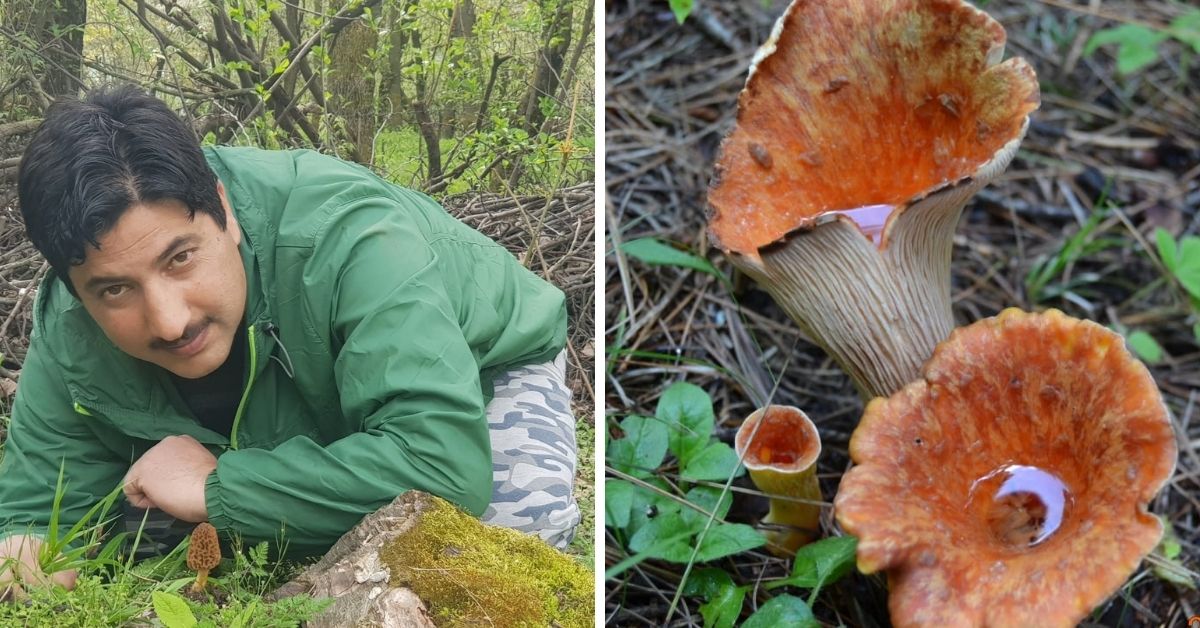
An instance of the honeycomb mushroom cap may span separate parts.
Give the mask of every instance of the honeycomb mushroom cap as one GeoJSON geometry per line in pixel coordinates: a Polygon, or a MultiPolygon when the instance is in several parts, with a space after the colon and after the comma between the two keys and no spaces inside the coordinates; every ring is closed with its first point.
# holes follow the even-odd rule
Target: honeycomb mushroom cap
{"type": "Polygon", "coordinates": [[[187,566],[194,571],[211,570],[219,564],[221,559],[220,547],[216,529],[210,524],[206,522],[201,522],[192,533],[187,555],[187,566]]]}
{"type": "Polygon", "coordinates": [[[895,625],[1010,625],[1073,626],[1123,584],[1161,537],[1161,523],[1146,507],[1172,473],[1177,455],[1174,433],[1163,400],[1148,370],[1126,350],[1122,336],[1093,323],[1070,318],[1056,310],[1036,315],[1013,309],[956,331],[936,349],[921,379],[888,398],[872,400],[851,440],[850,453],[856,465],[843,477],[835,503],[836,518],[847,532],[859,537],[857,560],[863,572],[887,571],[890,589],[889,608],[895,625]],[[1050,520],[1054,505],[995,490],[998,471],[1039,469],[1060,480],[1064,493],[1056,529],[1045,528],[1037,537],[1025,534],[1050,520]]]}

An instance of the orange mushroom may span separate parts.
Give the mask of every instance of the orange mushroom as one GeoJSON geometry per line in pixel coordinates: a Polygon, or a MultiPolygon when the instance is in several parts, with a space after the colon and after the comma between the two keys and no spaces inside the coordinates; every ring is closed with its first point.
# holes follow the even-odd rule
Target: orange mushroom
{"type": "Polygon", "coordinates": [[[197,579],[192,588],[193,592],[204,592],[209,572],[219,565],[221,558],[220,548],[216,530],[212,525],[206,522],[200,522],[192,533],[186,560],[187,566],[198,574],[197,579]]]}
{"type": "Polygon", "coordinates": [[[850,441],[850,455],[857,465],[843,476],[835,502],[835,516],[845,531],[858,537],[857,562],[863,573],[887,572],[890,615],[896,626],[1073,626],[1122,585],[1160,538],[1163,527],[1147,506],[1174,470],[1176,442],[1165,405],[1148,370],[1127,351],[1120,336],[1094,323],[1071,318],[1053,309],[1040,315],[1010,309],[957,331],[937,347],[921,378],[890,397],[872,400],[850,441]]]}
{"type": "Polygon", "coordinates": [[[799,547],[816,539],[819,535],[821,491],[816,476],[816,462],[821,450],[821,441],[816,427],[803,411],[791,406],[771,405],[753,412],[741,425],[735,437],[735,448],[756,487],[766,493],[770,501],[770,510],[762,523],[780,525],[783,529],[768,531],[769,548],[778,553],[794,554],[799,547]]]}
{"type": "Polygon", "coordinates": [[[950,261],[953,233],[964,205],[974,193],[1003,170],[1014,155],[1040,97],[1031,66],[1018,57],[1001,62],[1006,35],[998,22],[961,0],[841,0],[837,2],[793,1],[752,63],[733,130],[724,142],[709,195],[711,236],[732,262],[762,285],[807,334],[843,366],[865,398],[891,394],[919,376],[921,365],[954,327],[950,306],[950,261]]]}

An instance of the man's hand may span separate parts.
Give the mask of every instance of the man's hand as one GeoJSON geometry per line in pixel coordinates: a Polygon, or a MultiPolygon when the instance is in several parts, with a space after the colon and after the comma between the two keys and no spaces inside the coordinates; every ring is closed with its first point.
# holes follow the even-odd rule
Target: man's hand
{"type": "Polygon", "coordinates": [[[72,590],[75,586],[77,574],[75,570],[57,572],[48,576],[42,571],[38,561],[38,555],[42,545],[41,539],[32,536],[14,535],[0,541],[0,600],[8,599],[10,596],[21,597],[25,594],[21,585],[43,585],[49,583],[57,584],[72,590]],[[16,576],[14,584],[14,571],[16,576]]]}
{"type": "Polygon", "coordinates": [[[157,508],[180,520],[191,522],[199,522],[208,520],[204,493],[206,479],[217,465],[217,459],[202,445],[189,435],[167,437],[151,448],[131,467],[124,480],[124,490],[127,497],[134,506],[141,508],[157,508]]]}

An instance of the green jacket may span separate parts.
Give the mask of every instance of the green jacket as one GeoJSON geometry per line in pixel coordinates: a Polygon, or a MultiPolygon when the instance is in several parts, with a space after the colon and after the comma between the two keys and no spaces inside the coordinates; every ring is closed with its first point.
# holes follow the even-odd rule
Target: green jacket
{"type": "Polygon", "coordinates": [[[321,553],[362,518],[407,490],[418,489],[447,498],[476,514],[482,513],[491,497],[491,451],[484,409],[493,372],[553,358],[566,342],[564,294],[522,267],[505,249],[455,220],[427,196],[385,183],[363,168],[309,151],[267,151],[245,148],[211,148],[205,156],[225,187],[243,233],[240,248],[247,273],[247,375],[231,439],[199,426],[162,369],[118,351],[57,277],[44,280],[36,301],[31,344],[22,372],[0,471],[0,533],[46,532],[60,466],[64,464],[66,489],[59,521],[68,527],[121,481],[129,466],[152,445],[168,435],[189,434],[218,454],[218,466],[207,480],[205,498],[211,524],[253,542],[286,538],[290,554],[321,553]]]}

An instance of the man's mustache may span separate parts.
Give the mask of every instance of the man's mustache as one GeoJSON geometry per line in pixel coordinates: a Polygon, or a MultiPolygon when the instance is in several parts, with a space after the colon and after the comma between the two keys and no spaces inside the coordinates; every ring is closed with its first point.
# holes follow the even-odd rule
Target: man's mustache
{"type": "Polygon", "coordinates": [[[187,345],[209,325],[214,321],[210,317],[200,322],[186,328],[182,336],[174,340],[169,340],[157,339],[152,342],[152,348],[162,350],[173,350],[187,345]]]}

